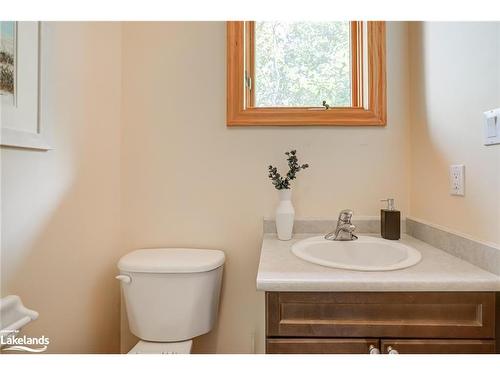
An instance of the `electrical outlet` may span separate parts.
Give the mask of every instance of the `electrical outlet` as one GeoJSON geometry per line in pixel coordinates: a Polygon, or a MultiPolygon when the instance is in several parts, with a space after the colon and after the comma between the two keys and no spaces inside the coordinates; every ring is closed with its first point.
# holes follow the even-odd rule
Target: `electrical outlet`
{"type": "Polygon", "coordinates": [[[450,195],[465,196],[465,166],[462,164],[458,165],[450,165],[450,195]]]}

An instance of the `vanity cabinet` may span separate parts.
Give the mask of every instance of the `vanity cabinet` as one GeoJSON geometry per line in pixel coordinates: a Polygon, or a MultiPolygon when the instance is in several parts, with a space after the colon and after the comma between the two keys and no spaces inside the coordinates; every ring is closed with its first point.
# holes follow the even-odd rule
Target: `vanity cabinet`
{"type": "Polygon", "coordinates": [[[444,354],[467,353],[496,353],[499,349],[500,323],[496,323],[499,307],[498,294],[492,292],[266,292],[266,353],[283,354],[315,353],[334,354],[345,354],[354,353],[367,354],[374,348],[384,354],[389,352],[405,354],[415,353],[424,354],[440,353],[444,354]]]}
{"type": "Polygon", "coordinates": [[[388,353],[390,349],[388,348],[394,349],[400,354],[491,354],[495,353],[495,341],[491,339],[489,340],[478,340],[456,339],[452,340],[448,339],[443,340],[439,339],[422,340],[418,339],[403,340],[397,339],[390,339],[386,340],[381,340],[380,349],[381,353],[388,353]]]}
{"type": "Polygon", "coordinates": [[[371,348],[380,348],[380,340],[374,339],[326,339],[320,338],[316,339],[294,338],[268,338],[266,344],[266,353],[271,354],[368,354],[371,348]]]}

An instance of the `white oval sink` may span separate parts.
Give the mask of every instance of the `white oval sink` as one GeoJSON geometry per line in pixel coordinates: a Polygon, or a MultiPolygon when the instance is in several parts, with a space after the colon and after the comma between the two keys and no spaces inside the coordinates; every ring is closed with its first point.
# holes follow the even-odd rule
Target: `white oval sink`
{"type": "Polygon", "coordinates": [[[386,271],[406,268],[417,264],[421,259],[421,254],[418,250],[397,241],[392,241],[370,236],[358,236],[358,240],[348,241],[337,241],[327,240],[322,236],[306,238],[296,243],[292,246],[292,252],[298,257],[309,262],[329,267],[363,271],[386,271]]]}

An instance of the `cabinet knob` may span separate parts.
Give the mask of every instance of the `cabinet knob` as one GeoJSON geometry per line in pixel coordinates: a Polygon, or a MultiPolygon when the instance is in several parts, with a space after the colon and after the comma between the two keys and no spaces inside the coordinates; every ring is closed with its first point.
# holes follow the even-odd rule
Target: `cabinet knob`
{"type": "Polygon", "coordinates": [[[380,354],[380,350],[376,347],[374,345],[370,345],[369,350],[369,354],[380,354]]]}
{"type": "Polygon", "coordinates": [[[391,347],[393,346],[388,346],[387,349],[387,353],[390,354],[399,354],[399,352],[395,349],[391,347]]]}

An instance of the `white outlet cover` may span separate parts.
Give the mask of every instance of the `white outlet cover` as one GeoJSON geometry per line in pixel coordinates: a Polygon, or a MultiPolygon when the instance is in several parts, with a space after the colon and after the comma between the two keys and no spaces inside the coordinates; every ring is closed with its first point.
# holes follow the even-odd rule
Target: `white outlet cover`
{"type": "Polygon", "coordinates": [[[450,185],[450,194],[458,196],[465,196],[465,166],[462,164],[457,164],[455,165],[450,165],[449,171],[450,185]]]}

